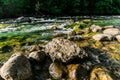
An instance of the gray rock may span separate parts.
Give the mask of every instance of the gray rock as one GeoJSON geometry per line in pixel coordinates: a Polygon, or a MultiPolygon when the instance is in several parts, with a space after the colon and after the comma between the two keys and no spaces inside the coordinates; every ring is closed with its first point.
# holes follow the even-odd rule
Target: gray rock
{"type": "Polygon", "coordinates": [[[75,59],[82,59],[89,56],[88,55],[84,50],[85,49],[80,48],[73,42],[66,39],[60,38],[55,38],[45,46],[45,52],[50,55],[50,56],[53,61],[57,60],[61,61],[65,63],[70,62],[75,59]]]}
{"type": "Polygon", "coordinates": [[[120,30],[116,28],[107,28],[109,29],[105,29],[103,32],[104,34],[108,34],[114,36],[120,34],[120,30]]]}
{"type": "Polygon", "coordinates": [[[5,80],[31,80],[32,73],[31,66],[28,60],[24,55],[17,53],[15,54],[13,54],[7,62],[1,67],[0,71],[1,77],[5,80]]]}
{"type": "Polygon", "coordinates": [[[30,22],[28,23],[32,22],[32,19],[30,17],[26,17],[20,16],[22,17],[18,17],[15,21],[15,22],[19,23],[30,22]]]}
{"type": "Polygon", "coordinates": [[[45,58],[45,52],[43,51],[33,51],[35,52],[31,52],[28,57],[31,62],[33,61],[34,62],[42,62],[45,58]]]}
{"type": "Polygon", "coordinates": [[[108,40],[108,41],[112,40],[112,36],[107,34],[97,34],[92,37],[92,38],[97,41],[101,41],[108,40]]]}

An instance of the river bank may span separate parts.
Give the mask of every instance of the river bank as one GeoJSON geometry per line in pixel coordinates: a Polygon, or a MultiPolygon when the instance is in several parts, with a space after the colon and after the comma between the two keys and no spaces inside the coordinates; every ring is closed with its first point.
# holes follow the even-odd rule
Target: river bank
{"type": "MultiPolygon", "coordinates": [[[[45,60],[41,61],[30,62],[30,66],[31,64],[33,72],[30,71],[31,74],[34,74],[34,80],[39,80],[39,79],[43,80],[48,79],[54,80],[52,79],[79,80],[99,80],[97,79],[104,80],[119,80],[120,76],[120,69],[119,65],[120,61],[120,36],[119,38],[120,32],[120,27],[119,29],[120,24],[120,20],[115,18],[102,19],[92,19],[94,20],[88,19],[81,19],[77,20],[73,19],[65,19],[61,20],[53,19],[47,19],[39,18],[41,19],[34,18],[34,20],[32,21],[33,18],[28,18],[20,17],[16,19],[15,20],[10,20],[3,22],[1,22],[0,27],[0,62],[5,62],[9,59],[11,55],[14,55],[14,53],[20,53],[20,55],[16,55],[15,59],[17,59],[17,56],[21,56],[21,52],[23,56],[31,56],[26,59],[25,59],[29,65],[29,61],[28,61],[30,57],[34,58],[36,54],[40,53],[44,55],[45,54],[47,56],[45,60]],[[99,75],[95,72],[100,72],[99,75]],[[44,54],[40,51],[46,52],[44,54]],[[74,58],[78,60],[73,61],[74,58]],[[81,70],[83,71],[79,73],[80,69],[81,70]],[[56,69],[58,69],[58,72],[56,72],[56,69]],[[59,40],[59,37],[63,37],[61,38],[59,40]],[[107,78],[102,78],[103,76],[107,78]],[[12,25],[11,23],[13,21],[12,25]],[[97,74],[97,76],[94,75],[97,74]],[[69,47],[72,46],[74,47],[69,47]]],[[[7,80],[3,75],[2,77],[7,80]]],[[[24,64],[20,64],[21,66],[24,64]]],[[[17,66],[16,62],[15,63],[17,66]]],[[[3,71],[4,73],[4,68],[3,71]]]]}

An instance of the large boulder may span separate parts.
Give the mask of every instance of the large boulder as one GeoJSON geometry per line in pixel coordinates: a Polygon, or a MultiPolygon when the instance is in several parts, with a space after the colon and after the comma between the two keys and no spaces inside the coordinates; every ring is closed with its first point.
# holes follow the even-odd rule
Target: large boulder
{"type": "Polygon", "coordinates": [[[97,34],[92,37],[92,38],[97,41],[101,41],[108,40],[108,41],[112,40],[112,36],[107,34],[97,34]]]}
{"type": "Polygon", "coordinates": [[[116,28],[107,28],[109,29],[105,29],[103,32],[104,34],[108,34],[114,36],[120,34],[120,30],[116,28]]]}
{"type": "Polygon", "coordinates": [[[1,77],[5,80],[31,80],[32,73],[31,66],[28,60],[24,55],[17,53],[15,54],[13,54],[7,62],[1,67],[0,71],[1,77]]]}
{"type": "Polygon", "coordinates": [[[75,59],[82,59],[89,56],[88,55],[84,50],[85,49],[80,48],[73,42],[66,39],[60,38],[55,38],[45,46],[45,52],[50,55],[50,56],[53,61],[58,60],[64,62],[62,63],[67,63],[75,59]]]}

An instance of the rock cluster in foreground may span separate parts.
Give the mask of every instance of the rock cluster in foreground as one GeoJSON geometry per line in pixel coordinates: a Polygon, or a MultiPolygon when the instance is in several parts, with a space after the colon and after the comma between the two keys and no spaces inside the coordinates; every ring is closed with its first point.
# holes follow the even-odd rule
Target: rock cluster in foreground
{"type": "Polygon", "coordinates": [[[45,46],[45,50],[44,48],[40,50],[32,51],[29,52],[28,55],[24,55],[20,53],[16,53],[11,56],[9,60],[5,63],[4,64],[0,69],[1,80],[3,79],[4,80],[119,80],[120,78],[120,64],[116,61],[111,58],[108,54],[99,50],[92,48],[88,46],[83,48],[79,47],[73,42],[63,38],[54,38],[53,40],[46,45],[45,46]],[[109,63],[109,67],[108,65],[109,63]]]}

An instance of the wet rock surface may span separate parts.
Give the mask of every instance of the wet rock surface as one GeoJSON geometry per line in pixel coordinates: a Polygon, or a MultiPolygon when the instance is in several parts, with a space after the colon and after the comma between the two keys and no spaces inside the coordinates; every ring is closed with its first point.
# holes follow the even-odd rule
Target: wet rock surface
{"type": "Polygon", "coordinates": [[[50,56],[53,61],[58,60],[64,62],[62,63],[67,63],[71,61],[71,60],[78,59],[82,59],[88,56],[88,55],[83,49],[78,47],[75,43],[70,41],[66,39],[60,38],[55,38],[45,46],[45,52],[50,55],[50,56]]]}

